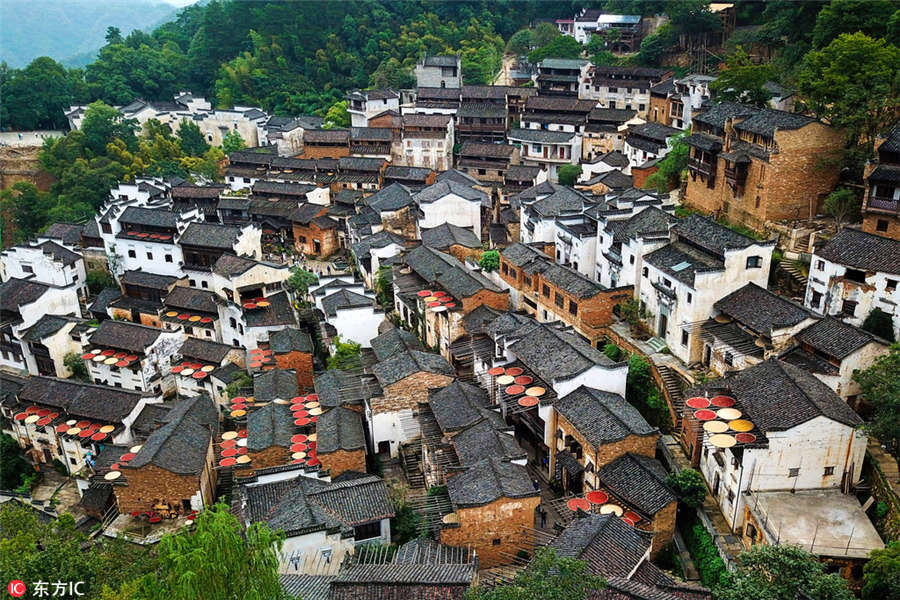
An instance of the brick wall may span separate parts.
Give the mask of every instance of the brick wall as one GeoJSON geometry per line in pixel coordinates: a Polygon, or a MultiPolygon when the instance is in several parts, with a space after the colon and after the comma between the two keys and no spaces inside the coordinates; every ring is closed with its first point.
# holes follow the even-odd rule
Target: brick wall
{"type": "Polygon", "coordinates": [[[318,146],[305,143],[303,153],[300,157],[307,159],[330,158],[337,158],[349,156],[349,146],[318,146]]]}
{"type": "Polygon", "coordinates": [[[670,544],[674,536],[675,522],[676,518],[677,502],[673,501],[655,515],[652,520],[650,530],[654,533],[651,546],[651,558],[655,558],[659,553],[663,549],[670,544]]]}
{"type": "Polygon", "coordinates": [[[391,232],[406,238],[412,240],[417,238],[416,227],[416,219],[409,207],[406,207],[398,211],[382,214],[382,222],[384,229],[391,232]]]}
{"type": "Polygon", "coordinates": [[[648,168],[632,167],[633,185],[636,188],[642,188],[644,187],[649,176],[659,171],[658,166],[654,165],[648,168]]]}
{"type": "Polygon", "coordinates": [[[895,215],[873,212],[866,212],[863,217],[862,230],[869,233],[898,240],[900,240],[900,215],[895,215]],[[887,230],[878,230],[878,221],[883,221],[887,223],[887,230]]]}
{"type": "Polygon", "coordinates": [[[346,471],[366,472],[366,459],[364,449],[350,451],[344,450],[340,450],[329,453],[317,453],[317,457],[322,463],[324,469],[329,471],[332,478],[336,477],[346,471]]]}
{"type": "Polygon", "coordinates": [[[533,552],[533,537],[530,532],[534,525],[535,510],[540,503],[540,498],[537,496],[525,498],[502,498],[483,506],[458,509],[459,526],[441,529],[440,543],[458,546],[472,546],[477,553],[480,568],[488,568],[509,563],[520,549],[533,552]]]}
{"type": "Polygon", "coordinates": [[[242,468],[235,464],[235,471],[236,475],[243,477],[251,475],[257,469],[261,469],[289,464],[291,460],[291,454],[290,449],[276,445],[257,452],[249,451],[247,455],[251,457],[251,462],[242,468]]]}
{"type": "Polygon", "coordinates": [[[422,372],[417,372],[384,388],[383,397],[372,400],[372,411],[376,414],[406,409],[415,410],[419,402],[427,400],[429,389],[440,388],[447,386],[452,382],[453,378],[445,375],[422,372]]]}
{"type": "Polygon", "coordinates": [[[509,291],[496,292],[489,290],[483,289],[472,296],[462,299],[462,305],[463,313],[467,314],[479,306],[485,305],[500,311],[506,311],[509,307],[509,291]]]}
{"type": "Polygon", "coordinates": [[[203,502],[208,505],[212,503],[215,486],[214,475],[212,469],[201,475],[183,475],[173,473],[152,464],[136,469],[122,468],[123,475],[126,480],[126,485],[113,485],[120,514],[128,514],[134,511],[146,511],[152,509],[154,505],[165,502],[183,509],[182,500],[188,500],[201,490],[201,476],[208,479],[208,485],[203,486],[208,490],[208,496],[203,502]]]}
{"type": "Polygon", "coordinates": [[[658,122],[671,127],[670,108],[670,98],[665,98],[657,96],[651,94],[648,115],[648,120],[658,122]]]}
{"type": "Polygon", "coordinates": [[[480,247],[474,249],[465,247],[458,244],[452,244],[448,250],[447,248],[447,253],[453,256],[462,262],[464,262],[468,257],[472,257],[477,262],[483,251],[480,247]]]}
{"type": "Polygon", "coordinates": [[[314,367],[312,354],[298,351],[292,351],[292,352],[274,355],[276,364],[279,369],[295,369],[298,383],[302,391],[303,389],[312,390],[314,386],[313,379],[313,375],[314,367]]]}

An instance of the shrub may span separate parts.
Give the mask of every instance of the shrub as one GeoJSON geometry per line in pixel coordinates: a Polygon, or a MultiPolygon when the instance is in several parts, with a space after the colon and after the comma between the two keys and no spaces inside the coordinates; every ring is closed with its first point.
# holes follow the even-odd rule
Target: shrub
{"type": "Polygon", "coordinates": [[[485,272],[491,272],[497,270],[500,264],[499,257],[499,252],[495,250],[488,250],[483,253],[478,263],[485,272]]]}
{"type": "Polygon", "coordinates": [[[608,358],[613,361],[617,361],[621,358],[622,354],[622,350],[616,344],[609,343],[604,346],[603,350],[603,354],[608,358]]]}
{"type": "Polygon", "coordinates": [[[702,476],[698,471],[688,468],[675,473],[670,473],[666,479],[666,484],[670,486],[676,493],[683,504],[688,507],[696,509],[702,505],[705,498],[707,490],[702,476]]]}
{"type": "Polygon", "coordinates": [[[727,569],[711,536],[701,524],[692,521],[691,526],[684,528],[683,534],[685,542],[699,572],[704,586],[711,587],[718,585],[721,578],[727,573],[727,569]]]}

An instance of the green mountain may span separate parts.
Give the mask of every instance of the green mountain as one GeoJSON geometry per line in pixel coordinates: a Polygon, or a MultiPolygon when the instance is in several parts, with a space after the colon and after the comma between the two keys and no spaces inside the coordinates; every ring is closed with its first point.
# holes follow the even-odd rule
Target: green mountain
{"type": "Polygon", "coordinates": [[[69,66],[82,66],[94,60],[97,52],[105,43],[106,27],[115,26],[125,35],[136,29],[150,31],[157,25],[174,18],[177,8],[160,0],[3,0],[0,4],[0,22],[4,23],[3,31],[0,35],[0,59],[12,67],[23,67],[36,57],[49,56],[69,66]]]}

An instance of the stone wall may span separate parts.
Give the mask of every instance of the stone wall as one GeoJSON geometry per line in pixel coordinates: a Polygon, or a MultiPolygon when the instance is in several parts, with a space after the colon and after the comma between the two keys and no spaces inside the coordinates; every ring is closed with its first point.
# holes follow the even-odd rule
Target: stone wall
{"type": "Polygon", "coordinates": [[[366,458],[364,449],[357,450],[340,450],[329,453],[317,453],[317,457],[322,463],[323,469],[328,470],[332,478],[336,477],[346,471],[354,471],[362,473],[366,473],[366,458]]]}
{"type": "Polygon", "coordinates": [[[457,513],[459,520],[459,527],[446,527],[441,530],[440,543],[458,546],[470,546],[477,552],[480,568],[488,568],[510,563],[520,549],[526,549],[530,554],[533,550],[534,539],[530,532],[534,527],[535,511],[540,503],[540,496],[523,498],[500,498],[489,504],[482,506],[459,509],[457,513]]]}
{"type": "Polygon", "coordinates": [[[675,525],[677,509],[677,502],[673,501],[668,505],[653,516],[650,529],[654,534],[651,547],[651,558],[655,558],[663,549],[671,543],[674,537],[675,525]]]}
{"type": "Polygon", "coordinates": [[[314,388],[313,377],[314,367],[312,354],[298,351],[292,351],[292,352],[274,355],[276,364],[279,369],[294,369],[296,372],[298,384],[302,390],[311,390],[314,388]]]}
{"type": "Polygon", "coordinates": [[[128,514],[135,511],[146,511],[163,501],[184,510],[183,500],[189,500],[201,490],[201,477],[211,478],[208,485],[204,485],[209,497],[203,499],[206,506],[212,503],[215,488],[213,471],[200,475],[183,475],[173,473],[152,464],[135,469],[123,468],[122,470],[126,485],[114,485],[114,490],[120,514],[128,514]]]}
{"type": "Polygon", "coordinates": [[[307,159],[330,158],[337,158],[349,156],[349,146],[320,146],[308,143],[304,143],[304,149],[301,158],[307,159]]]}
{"type": "Polygon", "coordinates": [[[416,410],[419,402],[426,402],[428,397],[428,389],[444,388],[453,381],[452,377],[440,374],[423,372],[419,371],[399,381],[384,387],[382,398],[372,398],[372,411],[376,414],[404,410],[416,410]]]}

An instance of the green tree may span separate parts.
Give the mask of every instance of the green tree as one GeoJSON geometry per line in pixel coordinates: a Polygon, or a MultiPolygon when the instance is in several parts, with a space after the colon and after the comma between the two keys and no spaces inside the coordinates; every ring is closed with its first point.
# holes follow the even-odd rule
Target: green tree
{"type": "Polygon", "coordinates": [[[339,335],[333,340],[334,351],[328,359],[328,369],[351,370],[361,368],[361,362],[360,358],[361,352],[361,345],[351,340],[343,341],[339,335]]]}
{"type": "Polygon", "coordinates": [[[88,383],[92,383],[90,376],[85,365],[84,361],[78,353],[71,352],[64,355],[64,366],[69,369],[72,378],[88,383]]]}
{"type": "Polygon", "coordinates": [[[212,508],[201,512],[197,517],[194,531],[184,530],[164,536],[159,545],[159,570],[143,577],[138,587],[136,598],[142,600],[169,600],[174,598],[196,600],[215,598],[223,600],[280,600],[289,598],[280,583],[279,570],[279,553],[284,540],[284,533],[271,530],[265,523],[254,523],[245,530],[226,505],[218,504],[212,508]]]}
{"type": "Polygon", "coordinates": [[[390,487],[389,492],[395,515],[391,520],[391,534],[392,542],[401,545],[413,539],[420,537],[422,532],[422,518],[414,509],[408,499],[408,488],[405,484],[397,483],[390,487]]]}
{"type": "Polygon", "coordinates": [[[803,591],[810,600],[850,600],[854,598],[845,581],[839,574],[826,574],[824,564],[815,556],[796,546],[786,545],[757,545],[737,556],[737,569],[725,577],[715,591],[718,600],[745,600],[749,598],[764,598],[768,600],[796,600],[798,591],[803,591]]]}
{"type": "Polygon", "coordinates": [[[628,372],[626,384],[626,400],[640,412],[651,425],[666,431],[671,427],[670,415],[664,399],[654,382],[649,362],[646,358],[634,353],[628,360],[628,372]]]}
{"type": "Polygon", "coordinates": [[[642,40],[637,59],[639,63],[645,66],[658,67],[661,63],[662,56],[673,48],[677,43],[679,38],[678,33],[671,23],[667,23],[658,28],[656,33],[647,36],[642,40]]]}
{"type": "Polygon", "coordinates": [[[0,95],[3,99],[2,114],[3,127],[22,130],[67,128],[68,123],[64,113],[70,105],[86,100],[87,92],[82,80],[82,75],[80,71],[66,69],[60,64],[48,57],[38,57],[22,70],[10,70],[5,77],[0,78],[0,95]]]}
{"type": "Polygon", "coordinates": [[[674,490],[678,496],[680,502],[689,508],[695,509],[701,507],[707,494],[707,489],[702,475],[694,469],[689,468],[676,472],[670,473],[666,479],[666,484],[674,490]]]}
{"type": "Polygon", "coordinates": [[[238,151],[247,147],[240,133],[236,130],[230,130],[223,138],[222,145],[222,149],[225,154],[238,151]]]}
{"type": "Polygon", "coordinates": [[[483,252],[479,260],[479,266],[486,272],[491,272],[496,270],[499,268],[500,260],[499,252],[495,250],[488,250],[483,252]]]}
{"type": "Polygon", "coordinates": [[[519,56],[527,54],[534,46],[534,36],[531,29],[526,28],[518,31],[509,39],[506,49],[508,53],[519,56]]]}
{"type": "Polygon", "coordinates": [[[798,89],[812,111],[825,118],[835,126],[846,130],[852,143],[863,143],[870,152],[876,134],[893,124],[900,114],[900,49],[882,39],[873,39],[862,33],[842,34],[821,50],[807,53],[797,79],[798,89]]]}
{"type": "Polygon", "coordinates": [[[710,84],[710,88],[717,102],[726,101],[746,103],[765,108],[772,94],[762,86],[775,77],[774,68],[768,64],[754,64],[742,47],[738,46],[720,67],[717,79],[710,84]]]}
{"type": "Polygon", "coordinates": [[[686,168],[691,149],[684,141],[684,135],[682,134],[670,140],[671,148],[667,154],[657,165],[658,170],[648,177],[644,187],[657,189],[661,192],[667,192],[676,188],[680,185],[682,175],[686,168]]]}
{"type": "Polygon", "coordinates": [[[388,88],[393,89],[404,89],[416,87],[416,80],[411,68],[403,65],[397,58],[392,57],[379,64],[370,77],[370,83],[373,88],[380,89],[388,88]]]}
{"type": "Polygon", "coordinates": [[[868,430],[885,446],[894,457],[900,459],[900,377],[896,377],[900,370],[900,344],[896,343],[891,346],[889,353],[877,358],[869,368],[854,373],[853,378],[860,385],[861,393],[873,409],[873,418],[867,426],[868,430]]]}
{"type": "Polygon", "coordinates": [[[114,278],[108,271],[102,270],[89,270],[86,275],[86,284],[91,294],[95,295],[107,288],[116,288],[117,286],[114,278]]]}
{"type": "Polygon", "coordinates": [[[349,127],[351,123],[351,119],[348,109],[348,104],[346,100],[342,100],[333,104],[327,111],[324,118],[324,128],[349,127]]]}
{"type": "Polygon", "coordinates": [[[843,228],[844,223],[857,221],[860,217],[861,212],[861,201],[857,193],[850,189],[846,188],[841,188],[830,193],[826,198],[824,202],[824,209],[825,213],[834,218],[838,230],[843,228]]]}
{"type": "Polygon", "coordinates": [[[84,135],[84,145],[96,155],[105,155],[107,145],[116,139],[122,140],[129,149],[135,148],[137,141],[135,134],[137,124],[134,120],[123,119],[118,110],[100,101],[96,101],[90,104],[86,109],[82,123],[81,130],[84,135]]]}
{"type": "Polygon", "coordinates": [[[874,38],[882,37],[888,39],[890,21],[900,11],[900,7],[895,0],[831,0],[817,15],[815,25],[812,32],[812,41],[815,48],[821,48],[827,45],[840,34],[861,32],[874,38]]]}
{"type": "Polygon", "coordinates": [[[318,277],[313,273],[296,266],[290,269],[291,274],[286,283],[287,288],[296,295],[303,297],[308,293],[309,286],[318,282],[318,277]]]}
{"type": "Polygon", "coordinates": [[[546,46],[556,39],[562,37],[561,33],[555,25],[546,21],[542,21],[536,25],[532,31],[533,45],[536,47],[546,46]]]}
{"type": "Polygon", "coordinates": [[[611,360],[615,361],[619,361],[621,359],[623,352],[621,348],[615,344],[611,343],[604,344],[603,352],[605,356],[611,360]]]}
{"type": "Polygon", "coordinates": [[[677,32],[684,35],[693,36],[709,32],[716,32],[722,29],[721,18],[710,10],[708,0],[671,0],[666,6],[666,13],[677,32]]]}
{"type": "Polygon", "coordinates": [[[900,598],[900,541],[893,541],[883,549],[873,551],[864,567],[864,582],[861,594],[863,600],[885,600],[889,598],[900,598]]]}
{"type": "MultiPolygon", "coordinates": [[[[48,224],[48,216],[53,204],[50,195],[40,191],[30,182],[21,181],[14,184],[11,188],[0,191],[0,212],[8,217],[13,227],[12,238],[16,243],[21,243],[31,238],[48,224]]],[[[10,231],[4,231],[5,236],[9,236],[10,231]]]]}
{"type": "Polygon", "coordinates": [[[557,171],[558,183],[561,185],[574,186],[583,169],[580,164],[566,164],[558,167],[557,171]]]}
{"type": "Polygon", "coordinates": [[[210,148],[198,124],[183,118],[178,128],[177,133],[181,148],[188,156],[203,156],[210,148]]]}
{"type": "Polygon", "coordinates": [[[867,316],[861,325],[862,329],[880,337],[890,342],[895,342],[895,337],[893,327],[893,319],[892,315],[882,310],[881,308],[875,307],[867,316]]]}
{"type": "Polygon", "coordinates": [[[387,313],[392,312],[394,308],[394,296],[392,280],[392,271],[389,265],[379,267],[377,272],[375,289],[376,295],[383,310],[387,313]]]}
{"type": "Polygon", "coordinates": [[[25,477],[33,473],[34,469],[23,456],[22,451],[15,439],[8,435],[0,433],[0,455],[4,459],[0,463],[0,489],[9,490],[14,490],[22,483],[25,477]]]}
{"type": "Polygon", "coordinates": [[[517,600],[526,598],[530,600],[581,600],[590,596],[590,592],[605,588],[605,580],[601,577],[591,574],[585,561],[559,556],[551,547],[541,547],[536,550],[533,559],[525,569],[519,572],[513,580],[506,584],[490,588],[479,586],[470,588],[466,594],[466,600],[517,600]]]}
{"type": "Polygon", "coordinates": [[[535,64],[547,58],[577,59],[582,57],[583,48],[580,43],[570,36],[559,36],[549,43],[531,51],[528,55],[528,61],[535,64]]]}

